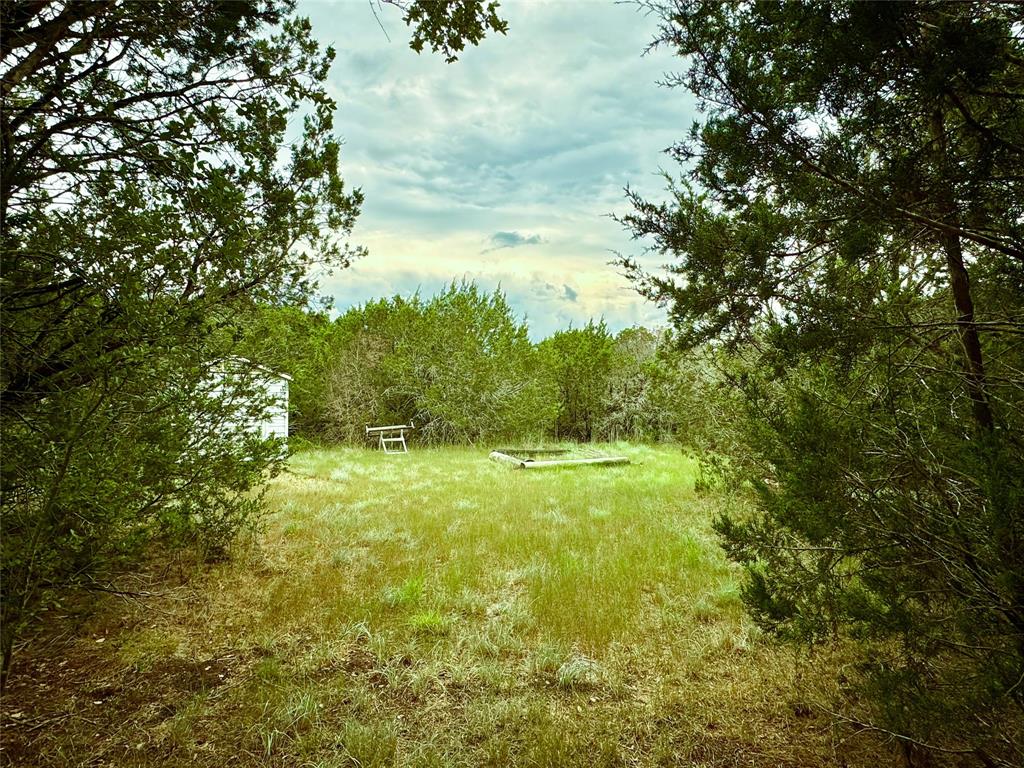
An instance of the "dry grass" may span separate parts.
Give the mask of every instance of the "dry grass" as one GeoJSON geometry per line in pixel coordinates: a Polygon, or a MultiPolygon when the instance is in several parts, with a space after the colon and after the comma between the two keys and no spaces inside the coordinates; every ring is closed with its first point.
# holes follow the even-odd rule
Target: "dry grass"
{"type": "Polygon", "coordinates": [[[737,572],[723,558],[709,525],[720,499],[693,495],[694,466],[678,450],[617,445],[634,465],[523,472],[486,461],[486,450],[416,450],[403,457],[353,449],[304,451],[270,487],[271,514],[265,533],[228,564],[197,570],[158,600],[108,606],[69,637],[53,639],[22,658],[3,705],[5,762],[18,765],[245,766],[791,766],[892,764],[892,754],[871,739],[839,731],[811,704],[829,659],[801,657],[768,644],[745,617],[738,598],[737,572]]]}

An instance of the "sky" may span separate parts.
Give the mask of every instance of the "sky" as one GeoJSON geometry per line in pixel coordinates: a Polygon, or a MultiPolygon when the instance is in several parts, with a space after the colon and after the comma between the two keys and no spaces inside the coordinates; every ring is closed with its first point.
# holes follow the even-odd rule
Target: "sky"
{"type": "Polygon", "coordinates": [[[638,256],[642,249],[609,215],[629,212],[623,190],[628,185],[659,200],[664,187],[658,169],[675,170],[663,150],[686,134],[696,115],[692,96],[657,85],[657,81],[682,63],[665,51],[643,54],[656,29],[656,19],[626,5],[604,0],[504,0],[499,11],[510,27],[506,36],[492,34],[448,65],[440,54],[417,54],[408,47],[409,34],[398,9],[384,5],[375,16],[369,0],[300,0],[297,11],[311,20],[315,37],[337,51],[327,89],[338,105],[335,126],[344,141],[341,163],[346,184],[362,188],[366,200],[350,242],[367,247],[370,254],[347,269],[321,279],[321,292],[333,298],[335,312],[380,296],[434,293],[453,280],[471,280],[488,289],[500,286],[520,319],[525,318],[535,341],[558,330],[603,317],[612,331],[639,324],[653,327],[665,325],[665,312],[639,296],[611,262],[615,251],[638,256]]]}

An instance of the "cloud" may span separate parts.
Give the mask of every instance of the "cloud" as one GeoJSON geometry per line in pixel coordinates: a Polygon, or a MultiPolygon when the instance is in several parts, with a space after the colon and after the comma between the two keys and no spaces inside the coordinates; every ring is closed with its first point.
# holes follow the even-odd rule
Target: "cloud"
{"type": "Polygon", "coordinates": [[[449,66],[438,55],[412,53],[401,16],[385,6],[379,21],[366,3],[299,0],[297,12],[311,19],[313,35],[337,51],[327,89],[338,105],[334,123],[342,136],[341,170],[349,186],[362,188],[366,200],[351,239],[369,249],[369,257],[324,284],[339,309],[420,286],[426,291],[468,274],[483,284],[507,286],[511,305],[544,333],[603,314],[614,325],[661,321],[664,314],[636,294],[609,263],[612,252],[639,255],[640,247],[607,214],[627,212],[623,189],[627,185],[656,200],[664,190],[658,167],[672,167],[662,150],[681,138],[696,116],[693,97],[656,85],[682,63],[668,51],[643,52],[656,31],[657,20],[623,4],[540,2],[502,4],[501,13],[509,22],[509,34],[489,36],[449,66]]]}
{"type": "Polygon", "coordinates": [[[505,248],[513,248],[528,245],[538,245],[544,242],[540,235],[536,234],[526,236],[514,231],[500,231],[495,233],[489,238],[490,248],[481,251],[482,254],[505,248]]]}
{"type": "MultiPolygon", "coordinates": [[[[397,295],[408,296],[418,290],[421,296],[433,296],[454,280],[474,281],[482,290],[502,289],[516,317],[527,320],[530,338],[537,341],[569,326],[582,327],[590,320],[604,318],[613,333],[637,324],[654,329],[667,325],[666,311],[637,295],[624,278],[613,269],[589,270],[587,257],[548,242],[531,248],[500,251],[501,259],[492,260],[473,255],[453,261],[442,261],[432,257],[434,253],[459,253],[466,243],[458,238],[444,238],[438,241],[410,243],[397,256],[361,259],[350,268],[325,277],[321,281],[321,290],[335,297],[334,313],[339,314],[349,307],[361,304],[372,298],[397,295]],[[570,301],[570,293],[577,297],[570,301]]],[[[381,240],[375,249],[382,253],[398,253],[399,249],[393,241],[381,240]]]]}

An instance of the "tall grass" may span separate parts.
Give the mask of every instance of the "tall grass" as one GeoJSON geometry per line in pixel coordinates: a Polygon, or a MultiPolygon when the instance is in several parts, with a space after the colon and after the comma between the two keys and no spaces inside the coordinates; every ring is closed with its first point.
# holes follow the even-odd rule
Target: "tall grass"
{"type": "Polygon", "coordinates": [[[677,449],[614,445],[607,449],[630,456],[631,465],[523,471],[486,461],[486,450],[419,449],[397,456],[350,448],[305,450],[269,486],[270,515],[265,532],[233,561],[201,572],[192,582],[191,599],[117,608],[96,619],[68,649],[69,658],[89,658],[88,673],[57,684],[46,699],[32,699],[26,687],[19,707],[37,717],[80,705],[83,688],[102,678],[115,693],[64,721],[60,732],[16,730],[6,738],[22,764],[63,765],[85,760],[135,765],[427,766],[760,765],[827,765],[841,756],[850,765],[876,765],[881,753],[872,741],[845,742],[809,709],[795,675],[814,676],[814,666],[768,644],[744,616],[739,600],[738,574],[725,560],[710,529],[715,510],[726,498],[694,494],[695,463],[677,449]]]}
{"type": "Polygon", "coordinates": [[[735,592],[734,577],[711,540],[707,510],[695,501],[692,489],[695,467],[680,453],[632,448],[634,465],[518,471],[482,460],[483,452],[470,450],[424,450],[397,457],[352,450],[313,451],[295,458],[291,473],[273,486],[272,501],[279,510],[268,536],[278,557],[302,559],[307,576],[297,581],[284,573],[273,587],[273,602],[262,615],[267,628],[316,624],[323,628],[365,621],[402,639],[410,615],[427,609],[452,617],[478,617],[493,608],[517,617],[519,635],[535,641],[558,640],[592,654],[604,653],[612,641],[631,642],[658,630],[664,618],[647,597],[660,592],[680,604],[707,600],[717,591],[735,592]]]}

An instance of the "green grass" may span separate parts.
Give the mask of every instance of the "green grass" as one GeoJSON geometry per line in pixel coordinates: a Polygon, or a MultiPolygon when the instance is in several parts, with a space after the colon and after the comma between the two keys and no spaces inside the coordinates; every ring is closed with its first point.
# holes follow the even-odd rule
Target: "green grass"
{"type": "MultiPolygon", "coordinates": [[[[632,465],[521,471],[490,462],[480,449],[422,450],[398,456],[345,448],[305,451],[267,489],[272,511],[263,534],[230,563],[202,570],[183,586],[146,605],[112,605],[61,651],[71,663],[44,694],[17,683],[4,711],[21,710],[4,736],[8,755],[18,764],[377,766],[829,765],[841,754],[850,766],[891,759],[875,743],[836,732],[822,714],[809,714],[803,680],[814,679],[816,663],[770,645],[745,616],[739,598],[739,575],[717,546],[710,522],[724,498],[694,494],[695,464],[677,449],[615,445],[607,449],[630,456],[632,465]],[[53,728],[35,727],[65,712],[53,728]]],[[[53,659],[38,653],[23,663],[51,667],[53,659]]]]}

